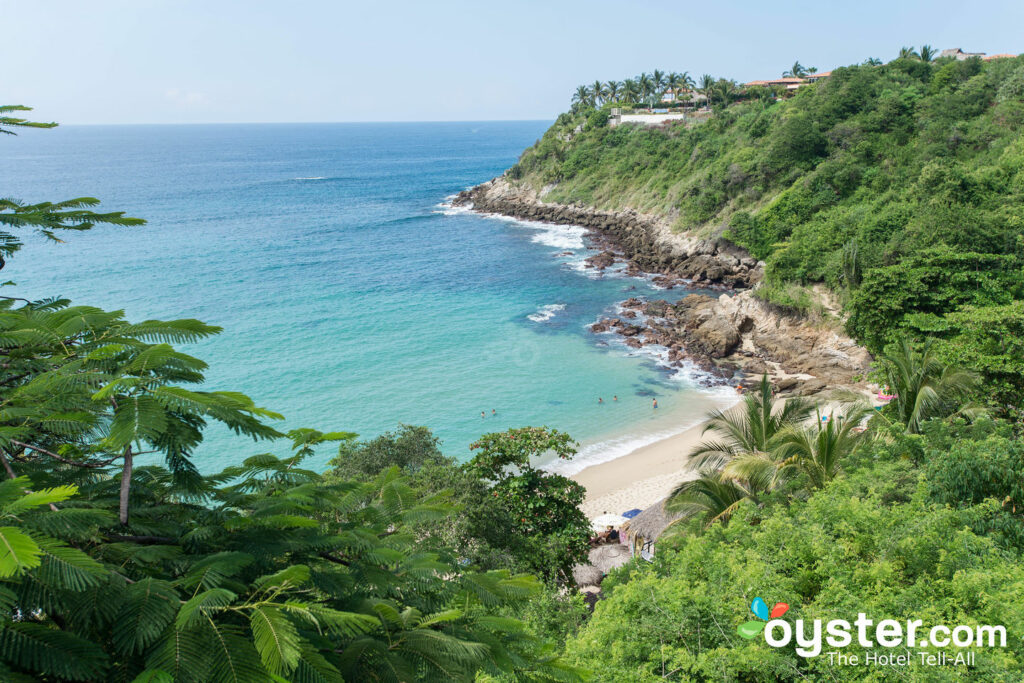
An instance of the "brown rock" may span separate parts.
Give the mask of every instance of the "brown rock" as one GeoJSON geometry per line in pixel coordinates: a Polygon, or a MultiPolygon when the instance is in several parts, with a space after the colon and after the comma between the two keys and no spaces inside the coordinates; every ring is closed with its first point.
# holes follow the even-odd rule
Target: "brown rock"
{"type": "Polygon", "coordinates": [[[798,389],[797,393],[802,396],[808,396],[820,392],[826,388],[825,382],[817,378],[813,378],[803,383],[798,389]]]}
{"type": "Polygon", "coordinates": [[[695,331],[695,336],[698,343],[702,345],[705,353],[713,358],[722,358],[734,349],[740,341],[740,336],[738,330],[724,318],[711,318],[700,325],[695,331]]]}

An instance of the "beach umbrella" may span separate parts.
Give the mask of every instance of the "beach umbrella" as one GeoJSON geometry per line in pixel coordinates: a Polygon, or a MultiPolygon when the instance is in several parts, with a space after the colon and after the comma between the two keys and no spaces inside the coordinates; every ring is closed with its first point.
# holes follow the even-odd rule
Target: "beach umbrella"
{"type": "Polygon", "coordinates": [[[636,516],[642,512],[642,509],[635,508],[622,513],[622,517],[627,519],[631,519],[636,516]]]}
{"type": "Polygon", "coordinates": [[[626,520],[626,518],[620,515],[607,513],[594,518],[591,522],[594,529],[603,530],[608,526],[620,527],[626,520]]]}

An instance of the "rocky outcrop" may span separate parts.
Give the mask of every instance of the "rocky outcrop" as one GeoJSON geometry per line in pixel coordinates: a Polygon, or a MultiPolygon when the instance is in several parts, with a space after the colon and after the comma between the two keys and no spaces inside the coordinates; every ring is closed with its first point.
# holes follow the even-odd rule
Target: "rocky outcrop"
{"type": "Polygon", "coordinates": [[[458,194],[452,203],[457,206],[471,205],[475,210],[500,214],[525,220],[584,226],[593,230],[604,252],[588,259],[598,268],[608,267],[616,254],[621,254],[627,262],[627,272],[638,274],[642,272],[664,276],[659,285],[672,286],[682,280],[701,286],[721,286],[731,288],[747,288],[761,280],[762,266],[737,247],[719,239],[707,240],[692,238],[673,232],[668,224],[658,218],[631,210],[617,211],[603,211],[584,206],[555,204],[541,201],[538,194],[529,189],[513,185],[502,176],[493,180],[458,194]]]}
{"type": "MultiPolygon", "coordinates": [[[[756,298],[750,290],[715,297],[693,293],[673,304],[663,300],[646,301],[634,298],[620,304],[626,310],[642,313],[644,324],[640,331],[629,329],[630,339],[643,339],[643,344],[657,344],[669,348],[669,362],[678,363],[688,360],[720,377],[734,379],[739,383],[753,383],[767,372],[780,392],[806,395],[816,393],[827,387],[858,387],[871,359],[867,351],[848,338],[834,321],[814,324],[802,317],[784,314],[756,298]]],[[[599,321],[591,329],[622,332],[623,321],[617,318],[610,321],[599,321]]]]}
{"type": "Polygon", "coordinates": [[[626,345],[635,348],[654,344],[668,348],[667,361],[676,365],[688,361],[721,378],[740,383],[753,383],[766,372],[781,393],[809,395],[828,387],[858,388],[871,360],[869,354],[844,334],[836,321],[813,323],[804,317],[788,314],[757,299],[751,288],[761,281],[764,264],[751,258],[743,250],[720,239],[701,239],[673,232],[664,220],[631,210],[604,211],[584,206],[544,202],[538,193],[500,177],[459,194],[452,203],[471,206],[476,210],[528,220],[590,227],[594,244],[601,251],[585,261],[600,271],[624,259],[628,275],[653,274],[655,283],[670,289],[678,284],[731,291],[717,298],[693,293],[678,301],[630,299],[620,304],[625,311],[617,318],[599,320],[589,328],[595,333],[613,332],[623,336],[626,345]]]}

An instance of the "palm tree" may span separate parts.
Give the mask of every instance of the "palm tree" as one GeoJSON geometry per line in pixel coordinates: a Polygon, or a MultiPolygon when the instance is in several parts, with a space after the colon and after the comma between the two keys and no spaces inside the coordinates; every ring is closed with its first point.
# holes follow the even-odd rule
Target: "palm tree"
{"type": "Polygon", "coordinates": [[[931,46],[926,44],[921,47],[919,55],[920,59],[925,62],[930,62],[936,57],[936,52],[931,46]]]}
{"type": "Polygon", "coordinates": [[[678,99],[679,90],[683,87],[682,85],[681,74],[672,71],[666,78],[665,82],[667,90],[672,93],[674,102],[678,99]]]}
{"type": "Polygon", "coordinates": [[[622,97],[624,101],[631,104],[635,102],[638,94],[639,94],[639,88],[637,82],[633,79],[626,79],[622,84],[622,97]]]}
{"type": "Polygon", "coordinates": [[[807,69],[797,60],[790,69],[781,75],[785,78],[803,78],[807,73],[807,69]]]}
{"type": "Polygon", "coordinates": [[[593,96],[593,104],[595,107],[600,105],[607,93],[604,85],[600,81],[596,81],[590,86],[590,90],[593,96]]]}
{"type": "Polygon", "coordinates": [[[920,352],[915,351],[908,339],[902,339],[898,352],[882,355],[885,362],[883,370],[888,386],[889,392],[895,395],[890,404],[898,419],[905,427],[908,433],[918,433],[923,422],[931,418],[944,417],[962,410],[973,411],[973,407],[966,403],[970,394],[981,381],[975,373],[946,365],[937,356],[933,346],[933,339],[927,339],[920,352]]]}
{"type": "Polygon", "coordinates": [[[663,94],[665,86],[665,73],[657,69],[656,68],[652,73],[651,78],[653,90],[653,94],[660,97],[663,94]]]}
{"type": "Polygon", "coordinates": [[[620,91],[620,88],[622,84],[617,81],[611,80],[605,84],[604,88],[608,101],[617,102],[620,91]]]}
{"type": "Polygon", "coordinates": [[[715,92],[721,100],[724,105],[728,105],[734,97],[736,93],[736,82],[723,79],[720,79],[715,85],[715,92]]]}
{"type": "Polygon", "coordinates": [[[711,104],[715,82],[714,78],[708,74],[704,74],[701,79],[700,84],[700,89],[707,99],[707,104],[711,104]]]}
{"type": "Polygon", "coordinates": [[[866,66],[877,66],[882,65],[883,62],[880,59],[871,57],[867,59],[862,63],[866,66]]]}
{"type": "Polygon", "coordinates": [[[700,476],[696,479],[682,483],[674,489],[665,503],[665,511],[680,514],[680,521],[697,517],[703,518],[705,528],[717,521],[727,522],[740,503],[747,498],[753,498],[753,493],[740,481],[724,478],[721,472],[710,468],[701,469],[700,476]]]}
{"type": "Polygon", "coordinates": [[[577,87],[572,99],[573,103],[580,105],[586,105],[590,99],[590,92],[587,86],[582,85],[577,87]]]}
{"type": "Polygon", "coordinates": [[[907,47],[905,46],[900,48],[898,59],[918,59],[921,57],[913,47],[907,47]]]}
{"type": "Polygon", "coordinates": [[[777,402],[772,395],[772,388],[767,375],[763,375],[757,389],[745,395],[741,406],[727,411],[716,410],[709,415],[702,434],[710,431],[719,436],[717,440],[703,441],[690,453],[690,457],[699,457],[698,465],[717,469],[738,455],[769,452],[774,444],[773,440],[785,427],[800,423],[811,413],[813,406],[806,399],[795,397],[786,401],[777,410],[777,402]]]}
{"type": "MultiPolygon", "coordinates": [[[[853,406],[844,414],[830,413],[827,420],[818,419],[814,425],[808,426],[789,425],[778,436],[773,454],[775,462],[781,464],[781,479],[785,478],[787,469],[800,470],[806,474],[813,488],[820,488],[837,476],[842,471],[842,462],[855,448],[859,435],[855,430],[871,412],[868,406],[862,403],[853,406]]],[[[745,475],[755,481],[759,481],[757,476],[740,461],[735,461],[728,466],[725,475],[745,475]]]]}
{"type": "Polygon", "coordinates": [[[652,79],[647,73],[641,73],[637,80],[638,87],[641,98],[646,101],[653,92],[654,88],[652,79]]]}

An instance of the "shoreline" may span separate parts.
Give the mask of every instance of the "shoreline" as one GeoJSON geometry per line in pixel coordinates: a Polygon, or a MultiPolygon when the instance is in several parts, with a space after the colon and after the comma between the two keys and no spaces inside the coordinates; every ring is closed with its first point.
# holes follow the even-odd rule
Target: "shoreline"
{"type": "Polygon", "coordinates": [[[586,497],[581,507],[588,520],[605,513],[619,514],[633,508],[645,509],[666,497],[677,484],[697,477],[688,454],[702,439],[702,433],[708,420],[703,420],[681,432],[643,446],[615,459],[589,466],[569,477],[587,489],[586,497]]]}
{"type": "MultiPolygon", "coordinates": [[[[620,316],[601,318],[589,328],[594,333],[612,332],[622,336],[626,345],[636,349],[654,345],[668,350],[665,366],[678,368],[687,360],[725,385],[746,385],[752,378],[767,374],[779,396],[810,396],[835,388],[864,389],[863,374],[870,364],[870,355],[845,334],[835,320],[819,313],[818,320],[762,302],[752,293],[762,279],[764,264],[717,236],[700,237],[675,232],[659,217],[628,210],[606,211],[580,205],[545,204],[539,192],[512,184],[502,176],[455,195],[451,205],[482,214],[499,215],[515,220],[577,226],[587,230],[599,255],[588,257],[585,263],[601,272],[618,263],[626,263],[626,275],[656,278],[654,282],[670,290],[676,285],[724,290],[718,299],[694,293],[673,304],[665,300],[629,299],[620,303],[620,316]]],[[[706,412],[697,424],[604,462],[593,464],[569,476],[588,490],[581,508],[590,519],[606,512],[617,514],[633,508],[644,509],[666,497],[678,483],[698,476],[687,454],[700,442],[707,419],[706,412]]],[[[819,292],[822,311],[833,310],[827,294],[819,292]]]]}

